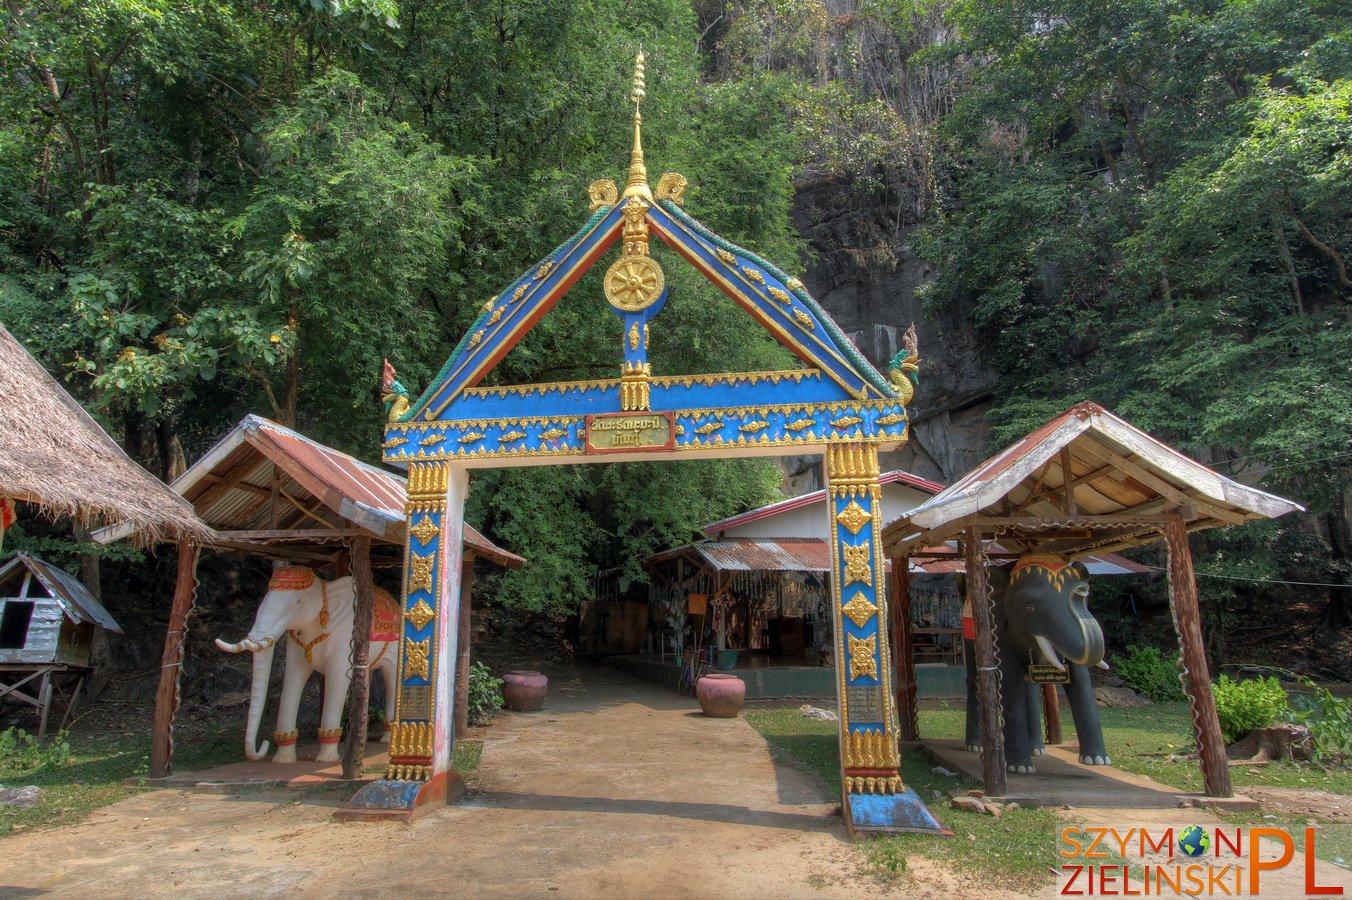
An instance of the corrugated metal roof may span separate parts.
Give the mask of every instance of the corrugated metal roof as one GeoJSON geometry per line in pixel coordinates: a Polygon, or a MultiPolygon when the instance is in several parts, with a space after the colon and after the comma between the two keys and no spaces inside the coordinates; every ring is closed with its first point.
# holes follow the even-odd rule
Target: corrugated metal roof
{"type": "MultiPolygon", "coordinates": [[[[733,538],[695,542],[657,554],[645,560],[645,565],[651,567],[683,556],[694,559],[711,569],[722,572],[759,571],[793,571],[828,572],[832,570],[830,547],[824,539],[810,538],[733,538]]],[[[1144,574],[1153,570],[1114,554],[1101,554],[1083,559],[1092,575],[1144,574]]],[[[964,560],[950,558],[926,559],[923,552],[917,552],[911,559],[910,571],[931,574],[951,574],[965,571],[964,560]]],[[[930,554],[951,554],[956,549],[954,545],[936,548],[925,548],[930,554]]],[[[1003,548],[995,544],[990,552],[1003,552],[1003,548]]]]}
{"type": "MultiPolygon", "coordinates": [[[[1150,436],[1096,404],[1084,402],[1042,425],[885,529],[884,539],[889,555],[915,551],[918,544],[944,539],[965,524],[979,524],[981,516],[1062,519],[1097,516],[1158,516],[1169,508],[1186,508],[1191,514],[1187,525],[1192,530],[1279,516],[1302,508],[1298,504],[1233,481],[1150,436]],[[1074,506],[1067,502],[1067,485],[1074,506]]],[[[1096,548],[1121,548],[1156,539],[1156,532],[1123,524],[1120,536],[1106,540],[1101,529],[1084,539],[1078,552],[1072,539],[1059,551],[1073,555],[1096,548]]],[[[1031,544],[1011,535],[1006,541],[1018,550],[1031,544]]]]}
{"type": "Polygon", "coordinates": [[[123,634],[122,628],[105,608],[96,600],[83,583],[60,568],[36,556],[19,551],[13,559],[0,568],[0,581],[11,575],[14,569],[21,566],[26,567],[61,606],[66,615],[79,624],[90,620],[104,629],[123,634]]]}
{"type": "MultiPolygon", "coordinates": [[[[259,416],[249,414],[170,486],[192,503],[199,517],[221,533],[237,532],[283,530],[316,530],[315,536],[270,540],[272,546],[304,544],[305,540],[333,544],[321,531],[359,528],[383,543],[404,544],[406,479],[317,442],[293,430],[259,416]],[[274,522],[271,506],[274,478],[277,486],[279,514],[274,522]]],[[[506,567],[519,568],[525,559],[498,546],[466,523],[464,530],[464,543],[477,554],[506,567]]],[[[114,528],[95,536],[103,542],[119,539],[114,528]]]]}
{"type": "MultiPolygon", "coordinates": [[[[826,489],[822,489],[773,503],[705,525],[700,529],[706,534],[714,536],[733,528],[774,516],[824,500],[826,496],[826,489]]],[[[880,485],[895,484],[902,484],[930,494],[936,494],[943,490],[943,485],[897,470],[880,474],[879,481],[880,485]]]]}

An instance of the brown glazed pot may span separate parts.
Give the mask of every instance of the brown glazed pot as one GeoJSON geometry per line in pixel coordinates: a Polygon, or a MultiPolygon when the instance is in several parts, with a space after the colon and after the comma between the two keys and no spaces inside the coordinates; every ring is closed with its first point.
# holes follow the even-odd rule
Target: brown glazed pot
{"type": "Polygon", "coordinates": [[[532,711],[541,709],[547,691],[548,677],[537,671],[529,670],[520,670],[506,673],[502,690],[506,707],[513,711],[532,711]]]}
{"type": "Polygon", "coordinates": [[[728,718],[736,717],[742,708],[745,698],[746,686],[742,679],[736,676],[722,673],[713,673],[699,679],[696,686],[696,695],[704,714],[709,717],[728,718]]]}

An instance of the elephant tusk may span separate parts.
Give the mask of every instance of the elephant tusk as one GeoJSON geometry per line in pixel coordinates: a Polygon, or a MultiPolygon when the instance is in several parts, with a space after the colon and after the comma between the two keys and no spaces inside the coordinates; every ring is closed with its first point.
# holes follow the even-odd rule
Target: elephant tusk
{"type": "Polygon", "coordinates": [[[221,650],[228,653],[237,653],[242,652],[245,648],[242,643],[229,643],[217,638],[215,641],[216,646],[221,650]]]}
{"type": "Polygon", "coordinates": [[[1048,639],[1041,635],[1036,635],[1035,640],[1044,657],[1048,663],[1064,673],[1065,667],[1061,661],[1059,655],[1056,650],[1048,639]]]}
{"type": "Polygon", "coordinates": [[[1110,665],[1104,660],[1100,660],[1096,663],[1096,667],[1101,669],[1105,671],[1110,671],[1111,669],[1110,665]]]}

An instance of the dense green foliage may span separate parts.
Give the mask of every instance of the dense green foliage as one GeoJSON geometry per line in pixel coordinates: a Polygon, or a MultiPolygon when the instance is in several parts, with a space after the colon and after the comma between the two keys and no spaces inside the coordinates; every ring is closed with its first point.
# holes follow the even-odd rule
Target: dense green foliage
{"type": "MultiPolygon", "coordinates": [[[[944,65],[980,60],[951,112],[937,123],[944,159],[938,200],[920,243],[940,271],[928,294],[934,307],[967,307],[988,338],[1002,377],[995,409],[996,443],[1005,443],[1082,398],[1093,399],[1243,481],[1298,497],[1320,516],[1327,543],[1314,564],[1294,569],[1303,580],[1352,584],[1347,512],[1352,495],[1352,384],[1347,364],[1352,344],[1345,254],[1352,244],[1352,33],[1339,3],[1216,0],[1064,2],[957,0],[946,7],[955,38],[921,55],[944,65]]],[[[1252,535],[1214,537],[1214,570],[1257,579],[1292,572],[1279,528],[1252,535]]],[[[1330,623],[1352,623],[1352,589],[1335,590],[1330,623]]]]}
{"type": "MultiPolygon", "coordinates": [[[[426,385],[483,302],[560,242],[585,218],[585,184],[623,174],[630,58],[640,41],[649,55],[645,134],[650,168],[687,174],[690,210],[730,238],[793,270],[804,258],[788,220],[795,182],[841,181],[859,211],[850,256],[884,268],[914,248],[931,263],[930,309],[970,319],[1000,376],[991,413],[999,446],[1082,398],[1094,399],[1230,475],[1301,499],[1317,519],[1209,537],[1201,571],[1352,585],[1352,384],[1347,257],[1352,239],[1352,37],[1340,5],[1326,0],[862,0],[837,16],[822,0],[531,0],[497,5],[448,0],[189,0],[30,0],[0,10],[0,318],[144,459],[166,476],[253,409],[357,454],[373,458],[380,430],[373,392],[382,355],[414,390],[426,385]]],[[[627,582],[645,578],[635,561],[650,550],[688,539],[699,523],[772,498],[775,476],[765,463],[524,469],[475,478],[470,519],[533,560],[496,586],[504,602],[565,607],[585,595],[588,571],[623,564],[627,582]]],[[[673,299],[653,337],[657,371],[702,371],[786,366],[786,353],[677,260],[665,259],[673,299]]],[[[499,382],[614,377],[618,327],[589,276],[506,357],[491,378],[499,382]]],[[[1204,582],[1209,621],[1222,624],[1246,582],[1204,582]]],[[[1334,589],[1328,624],[1352,625],[1352,587],[1334,589]]]]}
{"type": "Polygon", "coordinates": [[[1152,645],[1130,645],[1123,653],[1114,655],[1113,664],[1115,671],[1129,687],[1154,702],[1178,701],[1184,698],[1180,678],[1180,669],[1177,650],[1167,657],[1157,647],[1152,645]]]}
{"type": "MultiPolygon", "coordinates": [[[[628,83],[633,54],[641,41],[649,57],[648,156],[653,166],[686,173],[699,215],[739,242],[796,269],[801,250],[787,223],[796,140],[780,127],[791,84],[768,74],[732,79],[701,91],[692,9],[672,0],[512,3],[260,0],[214,3],[49,0],[7,5],[0,17],[0,249],[0,316],[142,460],[166,475],[210,444],[247,410],[258,411],[367,459],[378,453],[380,411],[373,397],[383,355],[415,389],[428,382],[484,301],[566,238],[586,217],[586,184],[598,176],[623,177],[629,142],[628,83]]],[[[494,536],[531,557],[532,567],[505,576],[495,592],[505,603],[566,607],[586,595],[588,571],[631,560],[690,538],[699,524],[775,498],[776,477],[769,463],[676,465],[513,471],[476,479],[471,516],[494,536]]],[[[666,259],[673,299],[655,337],[654,362],[664,372],[783,368],[788,355],[683,264],[666,259]]],[[[616,376],[620,331],[590,276],[505,359],[492,378],[501,383],[616,376]]]]}
{"type": "Polygon", "coordinates": [[[1303,691],[1293,693],[1288,697],[1289,707],[1286,713],[1290,719],[1309,728],[1311,749],[1314,759],[1325,765],[1340,765],[1346,767],[1352,762],[1352,698],[1336,696],[1326,687],[1307,682],[1303,691]]]}
{"type": "Polygon", "coordinates": [[[1277,677],[1265,676],[1249,679],[1233,680],[1222,673],[1213,689],[1218,719],[1226,742],[1231,743],[1240,739],[1252,730],[1277,724],[1286,714],[1288,708],[1286,691],[1277,677]]]}

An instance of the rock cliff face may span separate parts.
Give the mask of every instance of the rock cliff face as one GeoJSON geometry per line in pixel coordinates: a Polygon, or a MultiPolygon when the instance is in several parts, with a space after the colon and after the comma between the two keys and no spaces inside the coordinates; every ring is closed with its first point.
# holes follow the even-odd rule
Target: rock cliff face
{"type": "MultiPolygon", "coordinates": [[[[920,388],[911,408],[912,434],[906,447],[881,459],[883,470],[897,468],[947,484],[953,481],[987,457],[988,428],[983,417],[998,375],[985,361],[979,335],[970,327],[966,309],[950,310],[930,319],[916,291],[933,275],[909,244],[913,225],[897,227],[887,201],[860,197],[845,180],[823,180],[800,186],[795,200],[794,224],[809,243],[814,260],[801,279],[863,353],[881,369],[901,347],[902,334],[913,321],[917,327],[921,359],[920,388]]],[[[822,487],[817,458],[787,460],[786,492],[799,493],[822,487]]]]}

